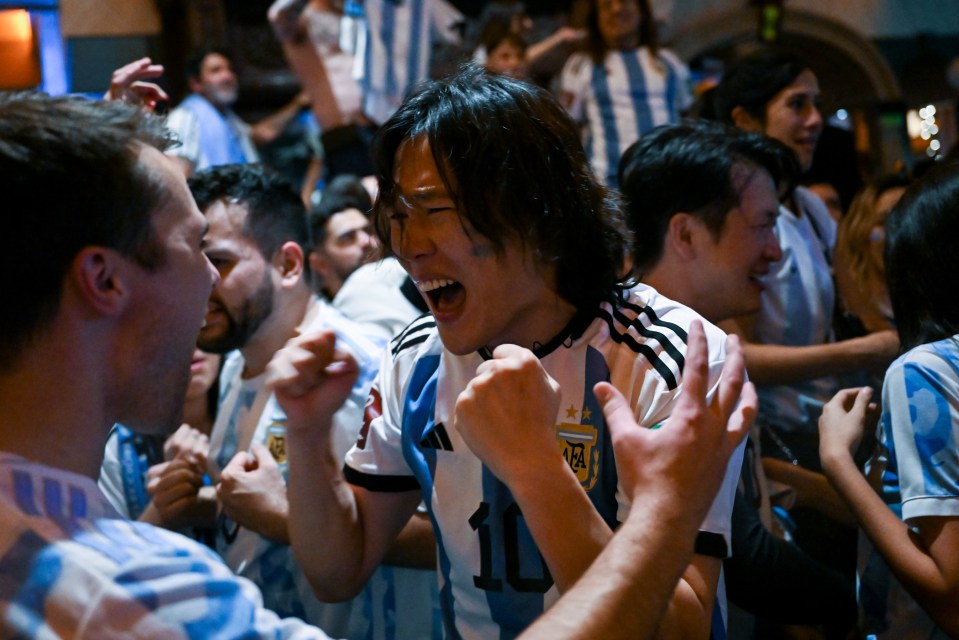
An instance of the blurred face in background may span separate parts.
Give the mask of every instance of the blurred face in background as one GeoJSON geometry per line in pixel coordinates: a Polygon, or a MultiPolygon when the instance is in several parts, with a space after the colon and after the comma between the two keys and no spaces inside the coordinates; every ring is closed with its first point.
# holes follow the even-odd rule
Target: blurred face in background
{"type": "Polygon", "coordinates": [[[796,153],[803,171],[808,170],[811,166],[816,146],[823,127],[823,121],[820,111],[820,93],[817,79],[813,72],[807,69],[800,74],[792,83],[773,97],[766,107],[766,121],[762,131],[767,135],[787,145],[796,153]]]}
{"type": "Polygon", "coordinates": [[[221,54],[215,53],[209,53],[202,61],[199,77],[190,78],[190,87],[193,92],[201,95],[219,109],[224,109],[231,106],[236,102],[238,94],[238,79],[229,60],[221,54]]]}
{"type": "Polygon", "coordinates": [[[520,79],[526,77],[525,58],[525,49],[512,39],[502,39],[487,55],[486,68],[493,73],[508,75],[520,79]]]}
{"type": "Polygon", "coordinates": [[[625,49],[639,46],[639,37],[638,32],[641,18],[639,0],[596,0],[599,32],[606,46],[612,49],[625,49]]]}

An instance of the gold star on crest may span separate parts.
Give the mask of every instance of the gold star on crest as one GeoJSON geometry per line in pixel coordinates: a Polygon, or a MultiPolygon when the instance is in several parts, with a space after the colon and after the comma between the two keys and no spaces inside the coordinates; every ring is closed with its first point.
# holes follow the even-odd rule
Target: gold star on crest
{"type": "Polygon", "coordinates": [[[582,410],[582,421],[586,421],[590,420],[591,415],[591,411],[587,408],[582,410]]]}
{"type": "Polygon", "coordinates": [[[575,407],[571,405],[566,411],[567,414],[567,418],[574,419],[575,419],[578,412],[575,408],[575,407]]]}

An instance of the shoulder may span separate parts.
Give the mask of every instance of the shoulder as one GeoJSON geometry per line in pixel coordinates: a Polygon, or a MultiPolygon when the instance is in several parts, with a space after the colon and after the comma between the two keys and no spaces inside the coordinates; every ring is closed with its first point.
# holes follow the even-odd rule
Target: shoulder
{"type": "Polygon", "coordinates": [[[319,312],[311,325],[312,329],[329,328],[336,334],[339,339],[345,339],[361,348],[365,352],[380,351],[386,341],[377,333],[370,330],[364,325],[351,319],[338,309],[326,301],[317,299],[316,304],[321,305],[319,312]]]}
{"type": "Polygon", "coordinates": [[[887,369],[886,378],[887,386],[891,387],[901,380],[909,388],[933,386],[941,393],[956,393],[959,382],[959,336],[955,336],[915,347],[898,358],[887,369]]]}
{"type": "Polygon", "coordinates": [[[658,293],[655,289],[641,284],[631,290],[615,304],[604,304],[597,315],[607,324],[610,339],[621,348],[628,349],[646,360],[661,377],[669,389],[678,388],[685,361],[689,327],[695,319],[702,323],[706,334],[710,363],[719,363],[725,359],[725,333],[704,319],[693,310],[658,293]]]}
{"type": "Polygon", "coordinates": [[[672,51],[661,47],[657,52],[657,56],[667,64],[675,69],[686,71],[688,66],[672,51]]]}
{"type": "Polygon", "coordinates": [[[837,233],[838,226],[836,222],[829,213],[828,209],[820,197],[805,187],[800,186],[795,189],[795,197],[798,204],[806,214],[810,216],[814,223],[821,231],[831,244],[829,245],[834,245],[837,233]]]}
{"type": "Polygon", "coordinates": [[[390,342],[388,347],[394,360],[399,359],[414,359],[425,353],[434,351],[439,352],[436,348],[436,342],[441,347],[435,321],[432,315],[427,313],[414,320],[390,342]]]}
{"type": "Polygon", "coordinates": [[[570,55],[565,62],[561,71],[561,78],[565,79],[569,79],[582,77],[590,72],[592,66],[592,62],[590,58],[585,52],[577,51],[570,55]]]}

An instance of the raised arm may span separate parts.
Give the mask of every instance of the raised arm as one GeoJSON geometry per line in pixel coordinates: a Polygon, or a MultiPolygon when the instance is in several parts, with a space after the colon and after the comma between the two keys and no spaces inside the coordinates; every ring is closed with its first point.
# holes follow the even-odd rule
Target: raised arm
{"type": "Polygon", "coordinates": [[[751,384],[744,385],[743,360],[735,338],[731,339],[719,393],[708,403],[705,341],[697,322],[690,332],[690,350],[687,355],[686,389],[664,428],[653,430],[639,428],[625,399],[611,386],[601,382],[595,390],[610,429],[623,483],[634,501],[628,518],[584,576],[538,621],[521,636],[521,640],[627,639],[656,638],[680,577],[692,558],[696,533],[721,483],[731,454],[746,435],[756,411],[757,399],[751,384]],[[742,401],[736,409],[742,391],[742,401]]]}
{"type": "Polygon", "coordinates": [[[288,63],[298,79],[304,91],[309,95],[312,111],[321,129],[325,131],[348,124],[340,110],[328,76],[326,68],[311,40],[302,19],[302,12],[308,0],[276,0],[268,10],[268,18],[281,45],[288,63]]]}
{"type": "Polygon", "coordinates": [[[915,532],[890,509],[873,489],[855,464],[853,456],[863,436],[869,411],[875,409],[870,404],[872,389],[865,387],[840,391],[824,408],[820,423],[820,453],[824,470],[830,481],[852,510],[862,528],[901,584],[916,600],[936,623],[951,637],[959,637],[959,611],[955,606],[959,593],[959,556],[954,552],[959,546],[959,517],[952,516],[915,518],[910,521],[915,532]]]}
{"type": "MultiPolygon", "coordinates": [[[[612,537],[612,532],[597,512],[556,445],[552,429],[559,399],[557,386],[530,352],[512,345],[505,345],[495,349],[493,359],[485,362],[457,402],[456,427],[472,450],[511,491],[559,589],[562,593],[581,577],[612,537]]],[[[697,555],[676,587],[660,638],[707,635],[721,563],[720,559],[697,555]]],[[[708,379],[708,357],[698,351],[705,351],[705,338],[700,325],[690,332],[686,372],[698,372],[702,369],[701,377],[708,379]]],[[[699,394],[699,379],[695,373],[685,384],[692,384],[691,394],[699,394]]],[[[742,368],[741,354],[738,366],[742,368]]]]}
{"type": "Polygon", "coordinates": [[[357,365],[349,354],[336,348],[334,334],[324,331],[294,338],[272,359],[269,377],[279,403],[287,414],[289,519],[288,527],[291,544],[304,573],[319,598],[328,601],[345,600],[359,592],[375,569],[385,558],[394,541],[415,512],[420,496],[416,490],[391,493],[367,491],[350,485],[342,475],[342,462],[333,453],[331,444],[332,416],[349,394],[357,373],[357,365]]]}

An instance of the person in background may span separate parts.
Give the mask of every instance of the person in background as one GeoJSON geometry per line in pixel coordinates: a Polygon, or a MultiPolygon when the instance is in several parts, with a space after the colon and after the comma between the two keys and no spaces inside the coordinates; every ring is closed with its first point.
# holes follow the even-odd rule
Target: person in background
{"type": "Polygon", "coordinates": [[[308,256],[309,265],[313,275],[313,287],[330,301],[334,299],[347,279],[357,268],[373,259],[377,244],[368,215],[372,207],[372,200],[357,176],[339,175],[323,190],[320,202],[310,210],[308,219],[310,230],[310,250],[308,256]]]}
{"type": "Polygon", "coordinates": [[[477,21],[476,34],[471,37],[472,47],[472,61],[496,73],[504,73],[525,79],[529,73],[541,74],[549,70],[547,60],[559,58],[559,65],[585,37],[585,31],[562,25],[545,38],[530,44],[533,20],[527,13],[523,2],[511,0],[495,0],[485,6],[477,21]]]}
{"type": "MultiPolygon", "coordinates": [[[[817,423],[823,405],[841,387],[840,376],[882,371],[898,351],[898,341],[893,331],[881,331],[861,337],[837,341],[832,327],[836,300],[831,266],[837,227],[820,199],[799,186],[781,206],[775,229],[783,255],[757,283],[763,289],[758,313],[725,321],[721,326],[743,338],[749,374],[759,391],[763,462],[768,478],[796,488],[797,504],[790,510],[796,542],[809,554],[852,577],[855,566],[855,530],[849,513],[820,472],[817,423]]],[[[803,172],[811,165],[823,121],[819,110],[820,94],[816,74],[797,56],[786,50],[763,48],[743,56],[727,68],[711,99],[717,118],[745,130],[762,133],[785,144],[795,153],[803,172]]]]}
{"type": "Polygon", "coordinates": [[[885,246],[885,221],[911,181],[906,175],[894,174],[879,179],[865,187],[854,199],[846,216],[839,224],[835,256],[835,271],[837,291],[844,312],[850,316],[849,320],[858,321],[860,334],[894,329],[895,325],[886,282],[883,253],[885,246]]]}
{"type": "Polygon", "coordinates": [[[839,225],[844,217],[844,212],[840,195],[834,186],[827,182],[818,181],[804,183],[805,188],[820,198],[826,207],[832,219],[839,225]]]}
{"type": "MultiPolygon", "coordinates": [[[[782,255],[775,233],[780,199],[791,193],[800,171],[793,151],[773,138],[714,123],[689,122],[655,128],[626,151],[620,164],[620,184],[626,203],[627,220],[637,239],[633,252],[633,270],[642,285],[702,313],[706,319],[714,323],[760,310],[762,287],[758,281],[782,255]]],[[[723,562],[728,600],[757,618],[742,615],[729,620],[731,637],[768,637],[784,633],[781,625],[825,626],[831,637],[843,637],[852,627],[856,612],[852,581],[816,561],[785,539],[772,510],[771,490],[760,461],[761,449],[758,430],[754,430],[749,440],[732,514],[732,555],[723,562]]]]}
{"type": "Polygon", "coordinates": [[[591,165],[597,177],[607,185],[615,187],[617,169],[621,153],[645,133],[658,125],[678,122],[682,113],[691,107],[693,99],[688,68],[674,53],[660,47],[649,0],[590,0],[587,19],[588,35],[584,50],[570,56],[561,73],[559,92],[561,101],[576,121],[584,125],[584,139],[591,165]]]}
{"type": "Polygon", "coordinates": [[[210,527],[203,527],[212,520],[213,513],[191,512],[189,497],[203,487],[210,434],[216,414],[219,391],[218,381],[221,357],[195,349],[191,366],[191,378],[185,394],[183,423],[178,430],[167,438],[140,434],[120,424],[116,425],[107,442],[98,482],[99,487],[121,515],[174,530],[184,531],[205,542],[209,541],[210,527]]]}
{"type": "Polygon", "coordinates": [[[232,109],[238,98],[239,81],[229,55],[223,48],[206,46],[192,53],[186,63],[186,75],[191,94],[171,111],[167,119],[167,126],[178,135],[181,145],[167,152],[178,161],[186,177],[207,167],[233,163],[254,163],[259,161],[257,146],[267,144],[279,136],[288,122],[308,103],[304,94],[299,95],[278,111],[252,126],[243,121],[232,109]]]}
{"type": "Polygon", "coordinates": [[[881,443],[863,476],[855,459],[875,417],[872,388],[866,387],[841,390],[825,407],[819,422],[822,465],[831,483],[849,505],[868,541],[860,571],[861,633],[881,639],[952,638],[959,636],[959,612],[954,605],[959,595],[959,554],[959,459],[956,443],[959,432],[959,294],[953,276],[959,266],[953,240],[959,232],[959,165],[946,165],[933,169],[907,189],[886,222],[886,270],[894,317],[905,353],[888,368],[882,388],[881,443]]]}

